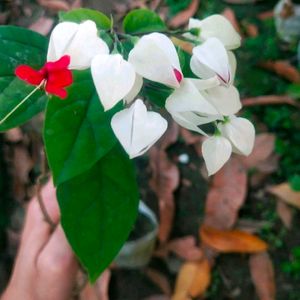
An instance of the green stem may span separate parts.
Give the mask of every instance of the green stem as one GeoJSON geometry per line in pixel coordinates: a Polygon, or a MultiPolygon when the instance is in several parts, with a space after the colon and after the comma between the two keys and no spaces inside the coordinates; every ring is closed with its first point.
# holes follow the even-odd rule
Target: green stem
{"type": "Polygon", "coordinates": [[[31,92],[16,106],[0,121],[0,125],[2,125],[13,113],[29,99],[35,92],[43,86],[44,82],[44,80],[31,92]]]}

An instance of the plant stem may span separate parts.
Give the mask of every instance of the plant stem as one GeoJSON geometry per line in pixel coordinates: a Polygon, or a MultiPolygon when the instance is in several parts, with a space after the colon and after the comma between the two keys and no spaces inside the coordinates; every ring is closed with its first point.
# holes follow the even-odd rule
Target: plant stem
{"type": "Polygon", "coordinates": [[[0,125],[2,125],[13,113],[29,99],[35,92],[43,86],[44,82],[44,80],[31,92],[17,105],[0,121],[0,125]]]}

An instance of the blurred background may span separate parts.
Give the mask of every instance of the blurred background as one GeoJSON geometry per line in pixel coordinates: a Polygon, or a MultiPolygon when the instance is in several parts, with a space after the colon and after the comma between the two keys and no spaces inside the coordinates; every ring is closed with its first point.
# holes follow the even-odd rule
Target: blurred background
{"type": "MultiPolygon", "coordinates": [[[[180,297],[180,293],[186,288],[178,278],[178,274],[198,282],[193,299],[223,300],[227,299],[258,300],[300,300],[300,130],[300,1],[242,0],[132,0],[123,1],[102,0],[0,0],[0,25],[12,24],[29,28],[47,36],[58,21],[58,12],[83,7],[96,9],[113,16],[117,25],[130,10],[138,8],[148,8],[156,11],[171,28],[184,28],[192,16],[200,19],[215,13],[224,14],[243,38],[242,47],[236,51],[238,62],[236,84],[240,92],[244,107],[240,114],[250,119],[255,125],[258,135],[253,153],[247,158],[235,157],[213,178],[207,178],[201,153],[202,138],[171,123],[169,133],[146,156],[137,160],[138,175],[141,197],[158,218],[158,236],[154,251],[148,253],[150,262],[135,267],[134,256],[134,241],[144,237],[145,233],[132,232],[131,238],[133,245],[126,257],[116,262],[102,277],[95,287],[86,286],[79,299],[145,300],[192,299],[191,297],[180,297]],[[245,240],[238,236],[230,237],[230,251],[211,251],[203,246],[203,241],[214,239],[221,243],[228,239],[227,234],[198,231],[205,219],[221,228],[233,231],[238,229],[257,236],[268,244],[268,252],[247,255],[250,248],[255,246],[255,241],[245,240]],[[213,261],[211,268],[202,263],[206,260],[213,261]],[[123,266],[130,260],[129,266],[123,266]]],[[[0,134],[0,292],[6,286],[18,246],[26,204],[35,192],[35,182],[41,171],[44,158],[41,136],[43,115],[22,126],[0,134]]],[[[139,227],[155,233],[155,221],[147,228],[144,218],[139,218],[139,227]]]]}

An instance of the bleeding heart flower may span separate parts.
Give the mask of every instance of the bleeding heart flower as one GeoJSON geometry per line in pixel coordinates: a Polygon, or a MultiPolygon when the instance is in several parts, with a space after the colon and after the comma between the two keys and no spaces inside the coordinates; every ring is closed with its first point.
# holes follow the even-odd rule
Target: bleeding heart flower
{"type": "Polygon", "coordinates": [[[143,36],[129,53],[128,61],[133,65],[137,73],[146,79],[164,84],[174,88],[178,88],[183,77],[178,56],[174,45],[168,37],[160,33],[152,33],[143,36]]]}
{"type": "MultiPolygon", "coordinates": [[[[136,83],[136,74],[134,69],[132,65],[123,59],[123,58],[120,54],[104,55],[100,54],[93,58],[91,66],[91,70],[94,83],[101,102],[105,110],[109,110],[130,93],[137,94],[139,92],[136,90],[141,88],[140,82],[136,83]]],[[[130,95],[132,98],[132,94],[130,95]]]]}
{"type": "Polygon", "coordinates": [[[208,79],[212,77],[217,76],[222,84],[227,86],[233,82],[236,66],[236,62],[234,54],[231,52],[227,52],[225,48],[221,42],[216,38],[208,38],[203,44],[193,48],[193,53],[190,64],[192,70],[194,74],[203,79],[208,79]]]}
{"type": "Polygon", "coordinates": [[[67,93],[65,89],[67,86],[71,85],[73,81],[72,74],[68,67],[70,63],[70,56],[66,55],[57,60],[53,62],[48,62],[39,70],[35,70],[29,66],[25,65],[21,65],[16,68],[15,73],[17,77],[26,82],[32,85],[39,86],[44,80],[44,86],[47,93],[55,95],[63,99],[67,97],[67,93]]]}
{"type": "Polygon", "coordinates": [[[109,54],[109,49],[105,42],[98,36],[95,22],[89,20],[80,24],[69,22],[63,22],[57,25],[53,30],[50,37],[47,59],[49,61],[53,61],[57,60],[64,55],[69,55],[71,58],[70,69],[74,69],[81,70],[89,68],[93,57],[99,54],[109,54]]]}
{"type": "MultiPolygon", "coordinates": [[[[212,37],[218,38],[222,43],[227,50],[232,50],[240,47],[241,43],[241,38],[232,25],[224,16],[220,15],[213,15],[201,20],[190,18],[188,29],[198,28],[200,32],[198,37],[200,41],[205,41],[212,37]]],[[[193,37],[192,34],[188,36],[193,37]]]]}
{"type": "Polygon", "coordinates": [[[144,103],[139,99],[132,104],[130,108],[122,110],[114,115],[111,121],[111,124],[113,131],[125,150],[129,155],[132,158],[142,155],[161,137],[166,130],[168,125],[166,120],[159,114],[155,112],[148,112],[144,103]]]}
{"type": "Polygon", "coordinates": [[[254,144],[255,138],[255,129],[252,123],[247,119],[234,116],[230,116],[224,123],[219,123],[218,128],[223,136],[227,138],[232,144],[233,152],[247,156],[252,152],[254,144]]]}
{"type": "Polygon", "coordinates": [[[198,126],[220,119],[221,121],[223,118],[222,116],[214,106],[213,104],[208,101],[204,97],[199,89],[204,89],[211,86],[216,84],[216,82],[211,80],[206,80],[184,79],[181,84],[179,88],[174,90],[174,92],[167,98],[165,106],[167,110],[172,116],[177,123],[186,128],[200,133],[206,135],[198,126]]]}
{"type": "Polygon", "coordinates": [[[213,136],[208,138],[203,142],[202,147],[202,152],[203,156],[209,176],[214,174],[219,170],[221,169],[224,164],[228,161],[230,157],[232,152],[232,148],[231,144],[228,139],[225,138],[221,136],[213,136]]]}

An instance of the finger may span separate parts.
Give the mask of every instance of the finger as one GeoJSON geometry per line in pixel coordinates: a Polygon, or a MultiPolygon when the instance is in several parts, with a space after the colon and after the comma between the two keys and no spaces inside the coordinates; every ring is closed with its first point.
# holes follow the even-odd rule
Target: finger
{"type": "Polygon", "coordinates": [[[41,288],[41,299],[68,299],[72,291],[75,282],[78,269],[78,263],[68,243],[62,228],[59,224],[53,233],[49,241],[40,253],[37,262],[37,271],[42,281],[46,283],[44,288],[41,288]],[[50,285],[51,290],[48,289],[50,285]]]}

